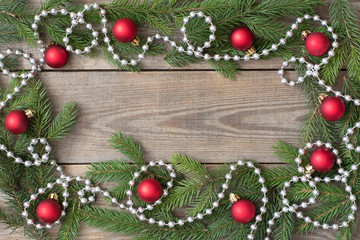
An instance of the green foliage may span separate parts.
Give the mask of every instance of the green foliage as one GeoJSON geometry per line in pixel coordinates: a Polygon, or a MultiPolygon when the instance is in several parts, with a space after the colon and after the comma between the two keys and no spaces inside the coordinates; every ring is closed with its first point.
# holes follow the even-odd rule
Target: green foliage
{"type": "Polygon", "coordinates": [[[129,159],[138,164],[144,164],[144,159],[143,152],[139,144],[133,141],[131,137],[127,137],[120,132],[119,134],[113,134],[110,139],[111,145],[114,149],[116,149],[123,154],[129,158],[129,159]]]}
{"type": "MultiPolygon", "coordinates": [[[[51,109],[50,103],[45,90],[40,81],[34,79],[29,81],[20,95],[16,97],[13,101],[9,101],[2,114],[0,128],[1,134],[0,138],[16,156],[26,159],[30,158],[29,154],[26,150],[32,138],[37,137],[46,137],[51,132],[53,140],[62,138],[69,132],[75,121],[74,120],[77,112],[73,104],[68,104],[64,106],[62,111],[54,118],[51,109]],[[34,110],[36,113],[27,132],[17,137],[7,132],[4,127],[4,115],[10,111],[15,109],[24,110],[28,108],[34,110]],[[49,129],[59,129],[56,131],[49,131],[49,129]]],[[[23,210],[23,202],[28,201],[30,194],[34,193],[39,187],[44,187],[49,182],[55,180],[55,170],[53,166],[45,165],[35,168],[26,168],[22,165],[17,164],[11,159],[7,158],[3,151],[0,155],[0,191],[6,195],[5,207],[1,208],[0,213],[0,221],[6,224],[13,230],[20,228],[24,228],[24,234],[29,237],[35,239],[49,239],[47,231],[40,231],[26,224],[21,214],[23,210]]],[[[12,92],[14,87],[20,82],[20,79],[13,79],[8,87],[3,93],[12,92]]],[[[37,147],[36,151],[40,153],[43,151],[43,147],[37,147]]],[[[30,208],[30,213],[33,218],[34,215],[34,209],[30,208]]]]}
{"type": "MultiPolygon", "coordinates": [[[[132,18],[137,24],[144,24],[163,34],[173,35],[182,24],[182,18],[192,11],[201,11],[210,16],[217,27],[217,39],[206,52],[212,55],[216,53],[244,56],[244,52],[234,50],[227,40],[232,29],[240,25],[247,25],[256,36],[255,44],[259,52],[283,37],[289,18],[315,13],[314,7],[324,3],[319,0],[269,0],[261,1],[249,0],[239,1],[219,0],[191,1],[169,0],[114,0],[101,6],[107,10],[107,17],[111,23],[122,17],[132,18]]],[[[108,231],[130,236],[134,239],[148,240],[163,239],[245,239],[250,230],[250,224],[237,224],[229,214],[231,205],[226,199],[220,202],[220,207],[213,210],[214,214],[198,221],[173,228],[163,228],[141,222],[134,216],[124,211],[93,206],[81,206],[76,192],[83,186],[71,183],[68,212],[59,229],[57,239],[76,239],[81,222],[108,231]]],[[[0,128],[0,139],[18,156],[25,158],[30,157],[26,150],[32,137],[46,137],[52,142],[66,137],[74,124],[77,113],[76,104],[66,103],[55,117],[46,91],[38,80],[31,80],[20,95],[8,103],[2,114],[0,128]],[[28,132],[15,138],[4,129],[4,115],[12,110],[35,109],[35,116],[28,132]]],[[[172,213],[179,208],[192,217],[212,206],[229,170],[229,164],[214,168],[205,166],[195,159],[181,154],[174,154],[170,160],[178,175],[167,197],[153,211],[145,213],[147,217],[176,221],[172,213]]],[[[46,230],[40,231],[26,225],[21,215],[23,204],[36,189],[55,179],[55,168],[47,165],[36,168],[28,168],[15,164],[0,151],[0,190],[6,197],[5,207],[0,208],[0,221],[13,230],[23,227],[25,236],[35,239],[51,239],[46,230]]],[[[360,99],[360,48],[358,15],[347,0],[333,0],[329,7],[331,22],[339,36],[339,48],[326,66],[321,69],[320,76],[329,84],[333,85],[341,70],[345,65],[347,73],[343,81],[342,92],[360,99]]],[[[348,151],[339,138],[359,120],[360,110],[348,103],[345,116],[337,123],[330,123],[322,118],[319,111],[318,95],[325,91],[310,78],[300,87],[308,101],[309,113],[305,118],[300,134],[300,144],[318,139],[331,142],[339,150],[346,170],[351,164],[360,162],[358,154],[348,151]]],[[[94,163],[90,165],[87,174],[97,184],[104,182],[114,182],[114,187],[110,189],[111,195],[121,200],[125,198],[129,179],[145,162],[145,157],[139,143],[119,132],[110,136],[111,147],[119,151],[125,159],[94,163]]],[[[34,47],[37,40],[30,27],[34,16],[43,10],[65,6],[70,11],[79,11],[83,7],[70,0],[50,0],[42,2],[40,8],[31,8],[26,0],[0,0],[0,43],[7,44],[24,40],[34,47]]],[[[255,232],[255,239],[263,239],[269,218],[283,207],[279,193],[285,181],[298,174],[294,159],[297,155],[297,148],[280,141],[274,146],[275,154],[288,166],[262,170],[269,192],[268,210],[255,232]]],[[[320,194],[318,198],[319,203],[306,213],[321,223],[347,219],[350,203],[342,185],[318,184],[320,194]]],[[[233,173],[226,195],[232,192],[259,204],[262,197],[257,177],[250,168],[240,167],[233,173]]],[[[306,234],[314,229],[313,225],[296,219],[293,214],[285,213],[277,220],[273,235],[274,239],[290,239],[295,231],[306,234]]],[[[50,16],[39,23],[41,36],[46,35],[59,44],[65,35],[65,28],[71,24],[68,16],[50,16]]],[[[151,43],[148,55],[158,55],[166,53],[164,58],[171,66],[182,67],[199,62],[203,59],[177,52],[173,49],[168,50],[162,44],[151,43]]],[[[315,63],[322,59],[307,55],[300,38],[294,37],[278,50],[265,58],[281,57],[286,59],[293,55],[303,56],[315,63]]],[[[194,19],[187,26],[187,36],[196,48],[208,40],[209,30],[202,20],[194,19]]],[[[233,80],[241,71],[237,62],[212,60],[208,62],[216,71],[233,80]]],[[[116,42],[111,35],[116,54],[127,59],[142,53],[141,46],[147,37],[139,33],[141,40],[140,46],[135,47],[128,44],[116,42]]],[[[304,183],[296,183],[288,190],[288,198],[292,203],[309,199],[312,195],[312,189],[304,183]]],[[[92,38],[90,32],[77,27],[70,37],[70,44],[80,49],[89,44],[92,38]]],[[[155,167],[147,169],[137,181],[153,175],[163,186],[170,178],[168,172],[162,168],[155,167]]],[[[104,44],[100,43],[102,57],[119,68],[130,71],[140,71],[141,67],[124,67],[114,60],[104,44]]],[[[338,231],[336,239],[352,239],[355,233],[357,222],[352,222],[349,227],[338,231]]],[[[349,184],[357,197],[360,192],[359,171],[353,171],[349,177],[349,184]]],[[[85,20],[97,25],[101,20],[97,11],[86,12],[85,20]]],[[[19,83],[21,79],[13,79],[8,87],[0,93],[2,101],[19,83]]],[[[324,27],[312,27],[308,22],[295,31],[295,37],[304,29],[324,31],[324,27]]],[[[8,56],[4,62],[9,69],[17,68],[17,60],[8,56]]],[[[349,138],[355,146],[360,145],[359,128],[349,138]]],[[[296,75],[302,75],[305,70],[304,66],[295,65],[296,75]]],[[[132,198],[136,205],[144,205],[136,195],[132,198]]],[[[87,55],[93,58],[101,52],[97,49],[87,55]]],[[[33,207],[29,213],[34,218],[35,212],[33,207]]],[[[337,173],[333,171],[326,174],[331,177],[337,173]]],[[[60,191],[60,186],[55,186],[55,191],[60,191]]],[[[303,160],[308,162],[308,155],[303,160]]],[[[39,146],[39,152],[44,150],[39,146]]]]}
{"type": "MultiPolygon", "coordinates": [[[[314,13],[314,6],[323,3],[319,0],[306,1],[298,0],[268,0],[259,2],[250,0],[246,1],[210,0],[203,1],[177,0],[148,0],[144,1],[134,0],[114,0],[108,4],[100,4],[107,12],[107,18],[111,23],[120,18],[126,17],[132,19],[136,24],[146,25],[165,35],[173,35],[182,24],[182,18],[188,15],[190,11],[203,11],[206,15],[211,15],[213,22],[217,27],[217,39],[206,52],[212,55],[218,53],[244,56],[244,52],[235,50],[229,43],[228,38],[231,31],[237,26],[246,24],[253,31],[256,36],[255,44],[259,50],[270,47],[271,43],[278,42],[283,35],[287,23],[284,18],[302,15],[306,13],[314,13]]],[[[0,43],[9,43],[24,40],[34,47],[37,38],[33,36],[31,25],[34,15],[40,13],[44,9],[48,10],[52,8],[65,7],[74,12],[81,10],[81,5],[74,4],[71,0],[62,1],[58,0],[49,0],[42,3],[40,8],[30,8],[26,0],[0,0],[0,21],[3,25],[0,35],[0,43]]],[[[51,40],[62,45],[62,39],[65,35],[65,28],[71,25],[70,17],[58,15],[54,16],[50,15],[39,22],[40,36],[49,35],[51,40]]],[[[187,26],[188,30],[187,36],[195,47],[202,45],[208,39],[210,32],[202,19],[192,19],[187,26]]],[[[116,52],[120,57],[127,59],[142,52],[141,46],[146,38],[139,30],[140,46],[135,47],[130,44],[117,42],[110,33],[109,35],[116,52]]],[[[230,61],[209,61],[210,66],[227,78],[233,79],[240,73],[238,63],[230,61]]],[[[202,60],[195,57],[177,52],[173,49],[166,54],[164,58],[171,66],[182,67],[202,60]]],[[[90,44],[92,37],[90,32],[82,28],[75,28],[73,32],[69,37],[71,46],[81,49],[90,44]]],[[[114,60],[112,56],[107,50],[107,45],[102,42],[102,35],[99,42],[103,59],[120,69],[131,71],[139,71],[141,67],[137,66],[122,66],[119,62],[114,60]]],[[[300,39],[290,40],[286,45],[281,47],[281,56],[289,56],[294,53],[294,49],[298,49],[300,39]]],[[[147,55],[157,55],[165,53],[164,43],[151,43],[147,55]]],[[[90,11],[85,14],[85,21],[94,24],[100,23],[101,19],[97,11],[90,11]]],[[[94,57],[100,50],[95,49],[87,55],[94,57]]],[[[279,56],[279,53],[272,53],[267,58],[279,56]]]]}

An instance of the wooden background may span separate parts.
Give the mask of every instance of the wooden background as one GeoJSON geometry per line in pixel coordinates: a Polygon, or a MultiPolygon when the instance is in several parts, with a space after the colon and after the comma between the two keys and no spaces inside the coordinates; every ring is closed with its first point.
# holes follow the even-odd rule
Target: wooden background
{"type": "MultiPolygon", "coordinates": [[[[89,163],[107,160],[114,160],[122,158],[120,154],[110,148],[107,142],[111,133],[121,130],[141,143],[145,151],[147,161],[153,160],[168,159],[172,153],[177,152],[187,154],[211,166],[243,158],[249,158],[261,163],[266,167],[276,166],[283,164],[274,156],[272,146],[278,139],[296,145],[298,141],[298,131],[307,112],[305,101],[298,89],[281,85],[277,71],[281,63],[280,59],[257,62],[240,62],[240,67],[243,71],[236,81],[231,81],[222,77],[204,62],[179,69],[170,67],[161,57],[148,57],[141,63],[142,69],[141,74],[119,71],[100,58],[92,59],[81,56],[71,55],[69,64],[61,70],[45,69],[39,76],[48,90],[55,112],[67,101],[75,101],[81,111],[77,122],[69,137],[59,142],[54,146],[57,161],[63,165],[67,174],[74,175],[83,175],[89,163]]],[[[132,239],[130,238],[82,226],[78,240],[93,239],[132,239]]],[[[313,240],[318,239],[333,239],[337,232],[317,230],[307,236],[295,235],[293,239],[313,240]]],[[[19,230],[10,235],[10,230],[5,229],[5,225],[0,224],[0,239],[25,239],[19,230]]],[[[322,17],[327,18],[327,8],[322,8],[318,10],[322,17]]],[[[360,13],[360,0],[352,0],[356,7],[360,13]]],[[[140,29],[144,36],[152,33],[144,27],[140,29]]],[[[90,0],[77,0],[82,4],[96,1],[90,0]]],[[[20,44],[22,49],[29,49],[25,44],[20,44]]],[[[39,4],[40,0],[33,0],[33,4],[39,4]]],[[[2,51],[8,46],[2,46],[2,51]]],[[[360,229],[356,235],[360,236],[360,229]]]]}

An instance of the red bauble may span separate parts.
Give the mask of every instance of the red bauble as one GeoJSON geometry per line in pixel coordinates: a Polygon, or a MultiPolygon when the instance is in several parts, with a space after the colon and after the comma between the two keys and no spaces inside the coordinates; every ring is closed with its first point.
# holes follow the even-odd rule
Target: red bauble
{"type": "Polygon", "coordinates": [[[18,110],[13,110],[6,115],[5,120],[5,126],[8,131],[13,134],[21,134],[25,132],[28,128],[29,124],[29,120],[25,113],[25,112],[18,110]]]}
{"type": "Polygon", "coordinates": [[[162,187],[160,183],[156,180],[152,178],[149,178],[142,180],[139,184],[137,188],[137,193],[139,198],[143,201],[148,203],[152,203],[159,199],[161,197],[162,193],[162,187]]]}
{"type": "Polygon", "coordinates": [[[249,222],[255,217],[256,211],[254,204],[250,201],[245,199],[240,199],[242,200],[238,200],[232,205],[231,210],[231,214],[233,218],[236,222],[243,223],[247,223],[249,222]]]}
{"type": "Polygon", "coordinates": [[[48,66],[52,68],[61,68],[65,66],[67,64],[69,55],[65,48],[63,46],[55,44],[49,46],[45,53],[44,59],[48,66]]]}
{"type": "Polygon", "coordinates": [[[321,172],[326,172],[330,170],[333,166],[335,162],[335,159],[332,153],[329,149],[325,148],[318,148],[312,152],[310,158],[310,163],[311,165],[316,171],[321,172]]]}
{"type": "Polygon", "coordinates": [[[328,51],[330,44],[329,38],[323,33],[321,32],[313,32],[308,35],[305,40],[305,47],[308,53],[313,56],[321,56],[325,54],[328,51]]]}
{"type": "Polygon", "coordinates": [[[122,19],[118,19],[114,24],[112,28],[112,32],[115,39],[121,42],[129,42],[133,40],[136,36],[137,32],[137,28],[135,24],[131,19],[125,18],[120,18],[122,19]]]}
{"type": "Polygon", "coordinates": [[[244,26],[240,26],[240,27],[235,28],[232,32],[230,36],[230,42],[233,47],[238,50],[245,51],[252,47],[254,40],[254,36],[253,34],[249,28],[244,26]]]}
{"type": "Polygon", "coordinates": [[[60,218],[61,214],[61,208],[57,201],[53,199],[47,199],[40,202],[36,209],[36,213],[39,220],[44,223],[47,224],[51,224],[55,222],[60,218]]]}
{"type": "Polygon", "coordinates": [[[322,116],[326,119],[330,121],[336,121],[343,117],[343,116],[345,112],[345,105],[343,101],[340,98],[332,96],[328,96],[330,97],[327,97],[322,101],[320,109],[322,116]]]}

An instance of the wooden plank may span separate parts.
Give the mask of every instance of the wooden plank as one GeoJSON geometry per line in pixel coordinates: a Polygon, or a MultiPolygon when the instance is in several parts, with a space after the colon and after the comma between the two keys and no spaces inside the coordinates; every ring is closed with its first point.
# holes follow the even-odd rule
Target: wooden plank
{"type": "Polygon", "coordinates": [[[298,141],[298,133],[302,120],[308,112],[305,101],[298,88],[291,88],[280,84],[277,73],[272,71],[249,71],[238,77],[237,81],[231,81],[222,77],[218,73],[198,71],[190,72],[179,71],[166,73],[158,72],[145,72],[140,74],[125,72],[46,72],[39,75],[47,89],[56,112],[66,101],[74,101],[79,104],[80,114],[78,121],[69,137],[59,142],[54,146],[60,163],[85,163],[122,158],[119,153],[111,149],[107,141],[112,133],[120,130],[139,141],[145,150],[147,160],[169,159],[170,155],[175,152],[185,153],[208,163],[219,163],[240,158],[249,158],[261,162],[275,163],[280,161],[273,155],[272,145],[279,139],[295,145],[298,141]]]}
{"type": "MultiPolygon", "coordinates": [[[[80,240],[90,240],[94,239],[99,240],[130,240],[133,238],[130,236],[120,236],[119,234],[108,232],[104,232],[100,230],[93,227],[87,227],[82,226],[77,239],[80,240]]],[[[314,240],[335,239],[336,233],[335,231],[329,230],[325,231],[319,229],[307,235],[294,234],[292,237],[292,240],[314,240]]],[[[13,240],[24,240],[28,239],[23,236],[20,229],[11,234],[11,230],[7,229],[0,223],[0,239],[9,239],[9,236],[13,240]]],[[[359,235],[354,235],[353,240],[358,240],[360,239],[359,235]]],[[[53,239],[55,239],[56,233],[52,233],[53,239]]]]}
{"type": "MultiPolygon", "coordinates": [[[[100,57],[96,57],[95,59],[83,56],[77,56],[72,54],[70,58],[69,62],[62,70],[96,69],[116,69],[114,66],[110,65],[104,60],[100,57]]],[[[162,69],[165,70],[178,69],[171,66],[163,60],[163,55],[153,57],[149,56],[144,59],[140,64],[142,70],[158,70],[162,69]]],[[[265,60],[260,64],[256,61],[243,62],[243,61],[239,63],[239,68],[244,69],[278,69],[282,61],[281,59],[277,58],[278,59],[265,60]]],[[[183,67],[182,69],[205,69],[210,70],[212,69],[207,62],[203,61],[202,62],[183,67]]],[[[139,32],[141,32],[143,36],[147,36],[154,35],[155,31],[151,30],[148,26],[139,27],[139,32]]],[[[17,46],[27,52],[36,53],[38,52],[34,49],[29,48],[26,43],[22,43],[17,46]]],[[[328,11],[326,6],[324,6],[319,8],[319,15],[327,19],[328,11]]],[[[180,42],[182,38],[181,34],[177,30],[172,38],[176,41],[180,42]]],[[[351,0],[360,14],[360,2],[357,0],[352,0],[351,0]]],[[[82,4],[100,2],[95,0],[82,0],[80,1],[76,1],[82,4]]],[[[1,49],[12,48],[17,48],[12,44],[8,45],[4,44],[1,49]]],[[[34,5],[38,5],[39,0],[33,0],[30,2],[34,5]]],[[[105,3],[110,1],[99,1],[105,3]]],[[[45,66],[45,69],[50,69],[49,67],[45,66]]],[[[324,1],[328,3],[330,1],[324,1]]]]}
{"type": "MultiPolygon", "coordinates": [[[[212,72],[184,72],[170,66],[160,56],[146,58],[142,64],[142,70],[175,70],[171,73],[157,72],[138,74],[119,72],[102,72],[98,71],[88,72],[49,72],[41,74],[41,78],[49,90],[50,96],[57,112],[64,102],[72,100],[78,102],[81,111],[79,121],[70,137],[54,146],[60,163],[83,163],[122,158],[120,154],[109,148],[106,141],[111,133],[120,129],[140,141],[146,152],[147,160],[168,159],[171,153],[178,151],[192,156],[206,163],[220,163],[246,157],[265,163],[277,163],[278,161],[272,154],[271,146],[278,138],[294,144],[297,142],[297,135],[301,120],[307,111],[303,97],[299,95],[299,91],[280,85],[276,71],[244,72],[237,82],[231,82],[212,72]]],[[[92,59],[73,55],[68,65],[64,70],[116,70],[100,58],[92,59]]],[[[82,226],[78,239],[116,239],[123,240],[131,238],[82,226]]],[[[266,61],[241,63],[240,69],[278,69],[282,60],[275,59],[266,61]]],[[[335,239],[335,232],[318,230],[307,236],[294,235],[293,240],[335,239]]],[[[72,175],[83,175],[87,165],[65,165],[65,171],[72,175]]],[[[211,70],[206,61],[183,68],[183,70],[211,70]]],[[[0,239],[8,239],[11,231],[5,228],[5,224],[0,224],[0,239]]],[[[139,29],[145,36],[155,33],[144,26],[139,29]]],[[[20,231],[16,231],[10,239],[25,239],[20,231]]],[[[108,0],[77,0],[80,4],[92,2],[108,2],[108,0]]],[[[326,6],[319,9],[319,15],[327,18],[326,6]]],[[[360,12],[360,0],[351,0],[360,12]]],[[[358,229],[355,240],[359,240],[360,233],[358,229]]],[[[174,38],[180,40],[180,35],[175,33],[174,38]]],[[[27,48],[26,44],[19,44],[23,49],[27,48]]],[[[8,47],[3,45],[2,49],[8,47]]]]}
{"type": "MultiPolygon", "coordinates": [[[[81,70],[85,69],[90,70],[119,70],[112,65],[108,63],[102,58],[100,54],[94,58],[87,57],[83,55],[79,55],[71,54],[69,60],[68,64],[63,68],[55,71],[74,70],[81,70]]],[[[147,56],[139,63],[140,68],[144,71],[149,70],[175,70],[180,69],[184,70],[191,69],[213,70],[213,68],[205,61],[189,65],[182,68],[177,68],[170,65],[163,59],[165,55],[160,55],[158,56],[147,56]]],[[[260,63],[254,60],[246,62],[243,61],[239,62],[239,68],[244,70],[249,69],[279,69],[281,66],[282,60],[278,58],[274,59],[264,60],[260,63]]],[[[30,47],[25,43],[20,43],[16,44],[3,44],[1,48],[2,52],[8,48],[15,49],[20,49],[25,52],[31,53],[35,57],[39,58],[38,50],[30,47]]],[[[21,68],[29,68],[30,65],[20,59],[19,60],[21,68]]],[[[144,35],[150,35],[154,33],[149,31],[144,29],[144,35]]],[[[44,63],[44,70],[54,70],[49,67],[44,63]]],[[[168,50],[171,48],[167,48],[168,50]]]]}
{"type": "MultiPolygon", "coordinates": [[[[117,234],[109,232],[105,232],[93,227],[86,226],[82,223],[80,230],[79,235],[77,239],[82,240],[87,240],[91,239],[104,240],[110,239],[123,240],[128,240],[132,239],[131,236],[121,236],[117,234]]],[[[292,239],[295,240],[313,240],[334,239],[337,231],[325,231],[320,229],[315,231],[306,236],[295,234],[292,239]]],[[[0,224],[0,239],[8,239],[10,235],[11,239],[22,240],[28,239],[22,235],[22,230],[17,230],[13,234],[11,230],[7,229],[5,224],[0,224]]],[[[68,166],[64,166],[65,173],[73,176],[78,175],[83,175],[87,169],[87,165],[72,165],[68,166]]],[[[104,207],[104,205],[99,198],[95,204],[101,207],[104,207]]],[[[356,236],[353,240],[360,240],[360,232],[358,229],[356,236]]],[[[51,231],[51,235],[55,237],[58,229],[56,228],[51,231]]],[[[265,167],[273,167],[279,165],[269,164],[264,164],[265,167]]],[[[0,199],[1,205],[3,205],[3,201],[0,199]]],[[[216,167],[215,165],[211,167],[216,167]]],[[[112,186],[114,184],[109,184],[112,186]]]]}

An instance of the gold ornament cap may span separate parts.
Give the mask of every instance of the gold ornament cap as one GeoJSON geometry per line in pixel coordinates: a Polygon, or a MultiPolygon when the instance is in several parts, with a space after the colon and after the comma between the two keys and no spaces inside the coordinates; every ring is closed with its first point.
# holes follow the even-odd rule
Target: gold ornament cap
{"type": "Polygon", "coordinates": [[[140,40],[140,39],[137,35],[130,43],[134,46],[139,46],[140,40]]]}
{"type": "Polygon", "coordinates": [[[254,46],[251,46],[250,48],[245,51],[248,56],[251,56],[256,53],[256,50],[254,46]]]}
{"type": "Polygon", "coordinates": [[[305,166],[305,174],[311,175],[312,174],[315,172],[314,168],[309,164],[305,166]]]}
{"type": "Polygon", "coordinates": [[[318,99],[318,100],[321,104],[324,100],[324,99],[328,97],[329,96],[325,93],[320,93],[318,99]]]}
{"type": "Polygon", "coordinates": [[[34,117],[35,111],[31,110],[32,109],[28,109],[24,111],[27,117],[30,118],[34,117]]]}
{"type": "Polygon", "coordinates": [[[302,40],[305,40],[311,32],[309,30],[305,30],[301,32],[301,36],[302,40]]]}
{"type": "Polygon", "coordinates": [[[240,198],[237,194],[231,193],[230,193],[229,197],[229,201],[233,204],[239,200],[240,200],[240,198]]]}
{"type": "Polygon", "coordinates": [[[55,193],[50,193],[48,198],[51,199],[58,201],[58,195],[55,193]]]}

